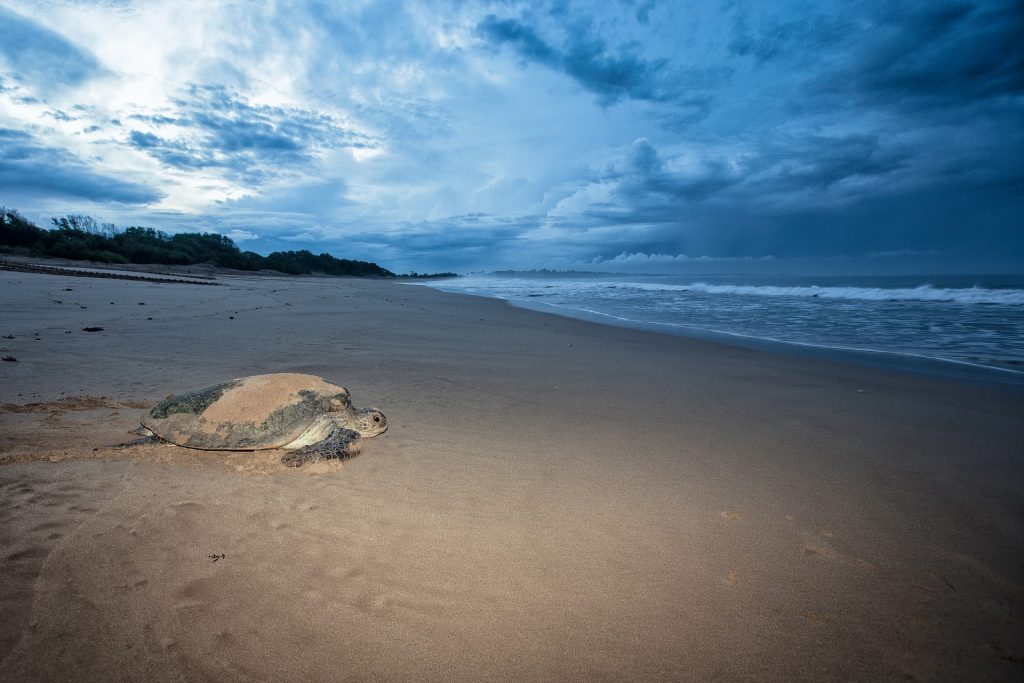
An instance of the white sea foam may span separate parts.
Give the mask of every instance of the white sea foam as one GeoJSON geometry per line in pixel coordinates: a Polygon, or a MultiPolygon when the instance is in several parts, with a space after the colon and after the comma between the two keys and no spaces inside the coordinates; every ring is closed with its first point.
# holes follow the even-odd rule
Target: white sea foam
{"type": "Polygon", "coordinates": [[[958,288],[938,287],[927,284],[914,287],[873,287],[806,285],[780,286],[776,285],[716,284],[699,281],[686,284],[605,280],[558,280],[556,285],[550,281],[512,278],[468,278],[427,284],[440,288],[461,291],[486,290],[489,295],[506,298],[531,292],[537,295],[547,289],[555,289],[564,293],[602,290],[609,294],[613,290],[636,290],[652,292],[692,292],[700,294],[717,294],[741,296],[837,299],[883,302],[892,301],[948,302],[962,304],[1024,305],[1024,289],[1009,288],[963,287],[958,288]]]}
{"type": "Polygon", "coordinates": [[[880,301],[913,301],[952,302],[962,304],[985,304],[1024,305],[1024,290],[1014,289],[992,289],[979,287],[961,288],[939,288],[927,285],[910,288],[888,288],[809,286],[723,285],[698,282],[683,285],[663,283],[631,283],[620,283],[618,286],[650,291],[688,291],[710,294],[725,294],[749,296],[794,297],[880,301]]]}

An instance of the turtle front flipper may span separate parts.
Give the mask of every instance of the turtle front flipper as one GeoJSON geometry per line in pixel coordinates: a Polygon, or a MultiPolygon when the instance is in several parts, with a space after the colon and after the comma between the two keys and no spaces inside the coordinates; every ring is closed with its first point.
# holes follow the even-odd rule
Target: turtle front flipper
{"type": "Polygon", "coordinates": [[[168,443],[153,434],[126,442],[112,445],[107,448],[118,450],[130,448],[138,446],[168,443]]]}
{"type": "Polygon", "coordinates": [[[307,463],[317,462],[323,459],[346,459],[354,455],[353,445],[361,438],[359,433],[350,429],[337,427],[328,434],[325,439],[313,444],[286,453],[281,460],[283,464],[293,467],[297,467],[307,463]]]}

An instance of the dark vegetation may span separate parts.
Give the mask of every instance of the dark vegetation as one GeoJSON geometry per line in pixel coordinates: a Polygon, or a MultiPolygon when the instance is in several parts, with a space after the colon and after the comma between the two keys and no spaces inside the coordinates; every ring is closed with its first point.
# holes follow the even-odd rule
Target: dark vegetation
{"type": "MultiPolygon", "coordinates": [[[[327,253],[316,255],[307,250],[278,252],[263,256],[251,251],[241,251],[229,237],[208,233],[181,233],[172,235],[155,229],[135,226],[120,230],[112,224],[99,224],[90,216],[74,215],[52,219],[53,229],[43,229],[21,216],[17,210],[0,207],[0,251],[25,256],[52,257],[117,264],[131,263],[138,264],[190,265],[203,264],[248,271],[267,269],[295,275],[317,273],[332,275],[396,277],[395,273],[370,262],[337,258],[327,253]]],[[[432,277],[413,273],[409,277],[432,277]]],[[[455,276],[449,273],[436,275],[455,276]]]]}

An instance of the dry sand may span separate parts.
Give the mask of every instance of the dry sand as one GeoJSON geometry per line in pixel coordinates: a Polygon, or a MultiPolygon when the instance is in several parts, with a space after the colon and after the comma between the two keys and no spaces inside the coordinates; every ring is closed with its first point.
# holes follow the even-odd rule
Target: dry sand
{"type": "Polygon", "coordinates": [[[0,344],[0,392],[0,615],[0,680],[823,680],[1019,680],[1023,671],[1024,396],[1016,391],[879,371],[592,324],[391,282],[341,279],[230,277],[217,287],[0,272],[0,344]],[[268,372],[311,372],[348,387],[356,404],[382,408],[391,425],[354,459],[291,470],[279,465],[279,452],[225,455],[160,446],[113,450],[148,407],[169,394],[239,376],[268,372]]]}

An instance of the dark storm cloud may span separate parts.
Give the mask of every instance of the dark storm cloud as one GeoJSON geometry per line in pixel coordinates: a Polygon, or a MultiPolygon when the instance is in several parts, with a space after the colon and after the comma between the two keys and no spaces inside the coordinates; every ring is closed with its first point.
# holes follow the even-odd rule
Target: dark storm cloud
{"type": "Polygon", "coordinates": [[[611,104],[623,99],[646,100],[658,102],[673,100],[679,96],[678,86],[671,81],[672,71],[664,59],[645,59],[638,54],[635,46],[627,46],[613,52],[605,41],[579,22],[569,32],[563,44],[557,47],[548,43],[531,27],[514,19],[500,19],[494,15],[488,15],[477,26],[477,33],[494,45],[509,45],[524,59],[565,73],[588,90],[598,95],[603,103],[611,104]]]}
{"type": "Polygon", "coordinates": [[[1019,167],[1015,184],[993,184],[988,167],[978,176],[941,174],[916,158],[917,151],[874,135],[854,134],[842,136],[809,135],[799,138],[781,138],[733,158],[680,164],[678,159],[664,158],[645,140],[637,141],[613,172],[595,177],[594,182],[612,184],[609,201],[591,204],[573,224],[579,231],[584,225],[617,227],[593,247],[595,252],[609,259],[622,251],[664,255],[683,254],[754,258],[768,254],[783,258],[810,258],[824,255],[863,258],[880,252],[929,254],[935,264],[954,257],[982,265],[1001,255],[1004,263],[1024,247],[1024,236],[1014,218],[1024,207],[1024,188],[1019,167]]]}
{"type": "MultiPolygon", "coordinates": [[[[734,34],[728,49],[737,56],[754,58],[758,63],[778,62],[790,65],[819,61],[821,65],[808,71],[811,93],[843,99],[847,107],[853,99],[876,106],[924,109],[943,107],[970,108],[997,98],[1024,93],[1024,4],[1019,0],[994,0],[978,3],[949,0],[917,3],[866,3],[855,6],[855,12],[826,5],[808,13],[767,16],[755,24],[743,9],[734,18],[734,34]]],[[[835,105],[835,100],[827,100],[822,106],[835,105]]]]}
{"type": "Polygon", "coordinates": [[[405,227],[409,232],[396,233],[379,238],[371,235],[355,236],[356,240],[362,239],[379,244],[381,256],[407,270],[423,268],[414,264],[436,262],[439,254],[445,254],[443,265],[428,267],[461,270],[477,267],[482,263],[501,263],[506,255],[515,254],[518,261],[532,251],[532,259],[540,256],[522,237],[523,233],[537,225],[538,217],[527,216],[515,217],[500,217],[487,214],[469,214],[405,227]]]}
{"type": "MultiPolygon", "coordinates": [[[[476,212],[447,217],[443,219],[403,224],[388,232],[358,230],[354,228],[342,241],[335,237],[325,237],[322,248],[338,248],[342,246],[348,251],[355,250],[401,271],[432,269],[465,271],[484,263],[501,263],[506,255],[513,254],[520,260],[523,253],[531,253],[531,243],[523,238],[524,233],[537,227],[540,216],[507,216],[476,212]]],[[[533,248],[533,256],[538,256],[533,248]]]]}
{"type": "Polygon", "coordinates": [[[519,239],[524,232],[535,227],[540,220],[540,216],[498,216],[482,212],[475,212],[461,215],[450,216],[440,220],[400,225],[403,230],[400,240],[403,247],[421,251],[437,249],[458,250],[486,249],[511,240],[519,239]]]}
{"type": "Polygon", "coordinates": [[[161,126],[172,125],[188,130],[185,138],[168,138],[150,132],[131,130],[126,142],[169,166],[181,169],[192,169],[216,167],[226,169],[229,175],[250,182],[278,175],[284,170],[309,164],[319,150],[340,147],[364,148],[374,146],[373,141],[358,132],[345,128],[329,116],[299,109],[249,104],[246,99],[222,86],[192,86],[185,95],[174,100],[178,108],[174,115],[131,115],[132,120],[161,126]]]}
{"type": "Polygon", "coordinates": [[[786,205],[798,196],[801,203],[825,202],[858,192],[861,183],[878,185],[907,165],[909,153],[900,145],[885,145],[875,135],[851,134],[831,137],[815,135],[764,143],[732,159],[710,157],[697,160],[682,158],[667,164],[648,140],[640,139],[634,143],[624,163],[594,178],[595,182],[610,183],[614,186],[612,201],[594,204],[583,213],[587,216],[626,223],[677,223],[683,208],[718,198],[738,208],[753,209],[757,207],[786,205]],[[809,192],[817,194],[816,201],[803,196],[809,192]]]}
{"type": "Polygon", "coordinates": [[[160,192],[141,184],[122,180],[93,171],[80,160],[67,151],[42,145],[26,132],[0,128],[0,186],[7,195],[4,201],[26,196],[52,196],[77,198],[98,202],[114,202],[124,204],[147,204],[156,202],[163,196],[160,192]]]}
{"type": "Polygon", "coordinates": [[[748,15],[741,10],[734,19],[734,35],[728,46],[730,53],[743,57],[749,56],[762,64],[773,60],[819,53],[846,40],[856,27],[847,19],[823,15],[806,14],[793,18],[774,17],[759,24],[756,29],[752,27],[748,15]]]}
{"type": "Polygon", "coordinates": [[[667,171],[656,149],[645,138],[635,142],[629,154],[625,171],[614,178],[620,183],[616,193],[624,199],[627,205],[637,205],[657,196],[658,202],[671,204],[678,200],[691,201],[704,199],[740,181],[743,175],[732,172],[721,161],[715,160],[704,161],[699,172],[683,174],[667,171]]]}
{"type": "Polygon", "coordinates": [[[105,70],[90,52],[78,47],[60,34],[6,8],[0,8],[0,55],[9,66],[34,87],[45,90],[61,85],[75,85],[105,73],[105,70]]]}
{"type": "Polygon", "coordinates": [[[857,133],[838,136],[811,135],[764,145],[757,154],[743,164],[747,182],[757,186],[760,192],[771,194],[809,190],[827,190],[848,181],[880,181],[906,166],[911,153],[904,146],[894,143],[884,144],[878,135],[857,133]]]}
{"type": "Polygon", "coordinates": [[[915,106],[972,105],[995,98],[1022,94],[1024,88],[1024,2],[992,0],[976,5],[958,2],[937,2],[903,5],[899,3],[888,5],[878,14],[876,30],[871,33],[871,40],[858,52],[845,75],[853,78],[860,91],[870,96],[915,106]]]}
{"type": "MultiPolygon", "coordinates": [[[[199,218],[185,215],[166,215],[166,223],[190,230],[201,229],[229,235],[237,231],[253,232],[253,237],[245,239],[243,248],[263,251],[308,249],[316,253],[325,251],[351,258],[372,260],[400,272],[428,269],[468,269],[484,261],[499,259],[504,254],[529,250],[529,245],[522,238],[523,233],[537,226],[540,216],[500,216],[481,212],[450,216],[439,220],[400,224],[388,230],[367,229],[359,221],[347,228],[343,237],[339,237],[335,228],[316,223],[316,217],[302,211],[306,206],[279,206],[274,203],[277,198],[287,201],[290,195],[282,192],[278,197],[250,198],[224,203],[221,211],[208,213],[199,218]]],[[[299,189],[316,198],[315,187],[299,189]]]]}

